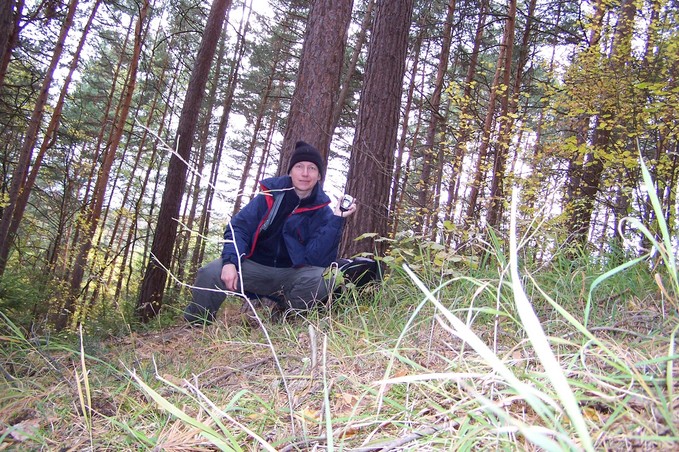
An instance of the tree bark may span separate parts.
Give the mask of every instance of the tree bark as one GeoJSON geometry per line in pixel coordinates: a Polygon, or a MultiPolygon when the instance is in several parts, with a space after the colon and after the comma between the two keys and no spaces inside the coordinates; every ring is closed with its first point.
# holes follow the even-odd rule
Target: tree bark
{"type": "MultiPolygon", "coordinates": [[[[414,100],[413,97],[419,68],[421,59],[420,54],[421,47],[424,36],[424,27],[420,27],[420,29],[415,40],[412,53],[413,57],[405,103],[404,112],[402,120],[401,133],[399,138],[394,167],[394,181],[391,188],[389,210],[392,214],[389,219],[389,232],[392,236],[398,232],[400,222],[400,218],[404,209],[400,208],[404,205],[402,201],[408,186],[410,160],[412,152],[409,153],[405,164],[403,162],[403,158],[409,135],[409,122],[414,100]]],[[[417,108],[417,120],[414,132],[412,133],[410,149],[415,149],[419,137],[422,110],[417,108]]]]}
{"type": "Polygon", "coordinates": [[[9,193],[9,204],[3,209],[0,221],[0,277],[4,272],[6,266],[12,239],[9,234],[12,220],[21,191],[24,190],[29,166],[37,139],[40,127],[44,114],[52,81],[58,64],[61,58],[68,33],[72,25],[79,0],[71,0],[54,49],[48,69],[42,83],[39,95],[34,106],[22,146],[20,152],[18,161],[13,171],[9,193]]]}
{"type": "Polygon", "coordinates": [[[356,43],[346,71],[342,79],[340,92],[333,111],[333,117],[331,127],[331,135],[333,135],[335,130],[338,126],[344,105],[348,96],[362,50],[366,40],[366,35],[372,22],[372,18],[375,2],[375,0],[368,0],[367,8],[362,21],[360,29],[356,37],[356,43]]]}
{"type": "Polygon", "coordinates": [[[461,181],[462,163],[465,157],[465,148],[469,140],[473,126],[470,116],[472,88],[477,69],[479,53],[484,34],[487,15],[487,2],[484,0],[481,2],[472,51],[463,86],[462,104],[459,112],[460,123],[458,131],[459,136],[456,141],[453,153],[452,172],[450,178],[453,187],[452,194],[449,199],[447,208],[448,218],[452,217],[455,206],[458,199],[459,188],[461,181]]]}
{"type": "Polygon", "coordinates": [[[433,89],[429,103],[429,119],[426,136],[426,140],[423,151],[423,160],[418,201],[420,223],[418,228],[421,235],[426,236],[435,227],[437,214],[434,210],[435,201],[432,196],[436,190],[431,190],[435,185],[432,179],[432,170],[437,164],[438,147],[437,136],[443,117],[440,111],[441,101],[445,74],[448,69],[450,49],[452,40],[453,17],[455,10],[456,0],[449,0],[447,10],[442,39],[443,39],[433,89]]]}
{"type": "Polygon", "coordinates": [[[368,232],[383,236],[388,235],[389,199],[393,170],[394,153],[396,146],[408,40],[413,10],[413,0],[390,2],[384,0],[378,0],[376,14],[372,30],[364,82],[350,161],[347,191],[355,195],[360,203],[360,209],[358,213],[349,217],[345,226],[344,235],[345,252],[349,255],[365,252],[382,254],[386,249],[386,243],[372,240],[352,240],[357,237],[368,232]]]}
{"type": "MultiPolygon", "coordinates": [[[[226,26],[224,26],[217,53],[217,59],[215,63],[215,71],[206,101],[205,113],[201,127],[198,134],[200,138],[197,162],[193,175],[194,179],[189,195],[191,199],[189,211],[188,215],[185,215],[185,228],[186,232],[176,246],[181,249],[178,253],[177,266],[177,280],[182,281],[189,279],[193,279],[193,275],[188,279],[186,273],[186,267],[191,267],[188,257],[188,249],[193,235],[193,229],[201,192],[201,185],[204,185],[202,176],[205,164],[210,134],[210,127],[212,119],[212,113],[215,105],[225,54],[225,45],[227,34],[226,26]]],[[[229,22],[229,14],[227,10],[226,16],[225,25],[229,22]]]]}
{"type": "Polygon", "coordinates": [[[478,156],[474,166],[473,175],[473,180],[470,186],[470,191],[469,200],[466,213],[466,222],[467,226],[474,224],[477,214],[477,206],[478,198],[486,171],[485,165],[495,118],[495,110],[498,99],[500,78],[502,76],[507,46],[503,45],[501,47],[492,84],[483,127],[481,141],[479,147],[478,156]]]}
{"type": "Polygon", "coordinates": [[[252,133],[248,147],[245,152],[245,162],[243,166],[243,172],[240,179],[239,186],[234,204],[232,215],[235,215],[240,209],[242,204],[242,200],[245,193],[245,189],[255,155],[259,134],[263,126],[263,123],[276,72],[278,68],[279,60],[274,60],[271,65],[271,71],[266,81],[266,84],[261,95],[254,122],[252,133]]]}
{"type": "Polygon", "coordinates": [[[124,96],[104,153],[104,157],[100,168],[89,208],[89,213],[86,223],[86,232],[74,263],[69,283],[69,294],[59,315],[55,327],[59,330],[64,329],[73,314],[75,303],[80,291],[89,252],[91,250],[94,238],[99,222],[111,169],[123,134],[132,101],[132,97],[136,86],[136,80],[143,41],[143,31],[149,7],[149,0],[145,0],[139,11],[139,16],[135,28],[135,40],[129,68],[127,81],[124,90],[124,96]]]}
{"type": "MultiPolygon", "coordinates": [[[[504,206],[504,187],[505,167],[511,141],[513,121],[509,113],[515,113],[516,104],[512,105],[511,101],[513,97],[519,95],[521,76],[523,65],[520,61],[516,69],[514,91],[510,90],[511,69],[514,44],[516,13],[516,0],[510,0],[508,13],[505,25],[503,44],[506,48],[503,66],[503,91],[500,101],[499,129],[496,142],[492,173],[490,192],[490,203],[488,208],[487,223],[490,227],[497,228],[501,219],[504,206]]],[[[527,40],[530,35],[530,6],[529,15],[523,42],[527,44],[527,40]]]]}
{"type": "MultiPolygon", "coordinates": [[[[130,169],[127,183],[120,201],[121,207],[118,211],[110,235],[109,241],[102,260],[106,263],[112,255],[114,256],[109,266],[108,278],[102,284],[103,276],[97,280],[95,288],[92,292],[89,305],[93,305],[99,300],[100,286],[104,284],[109,287],[116,276],[116,286],[120,285],[124,279],[125,268],[128,257],[133,247],[133,236],[139,217],[139,211],[135,207],[135,201],[132,197],[134,188],[138,187],[139,191],[143,193],[155,158],[156,148],[152,153],[148,167],[144,167],[143,157],[147,150],[146,146],[149,139],[150,131],[158,114],[164,115],[157,105],[161,102],[167,112],[167,103],[162,100],[163,91],[159,87],[164,87],[168,69],[169,59],[163,57],[161,62],[157,67],[161,74],[148,72],[142,86],[142,96],[149,91],[153,93],[147,112],[141,136],[135,144],[137,151],[130,169]],[[137,175],[140,169],[145,173],[140,180],[144,181],[139,185],[134,184],[138,179],[137,175]]],[[[154,34],[156,40],[150,44],[153,50],[147,60],[156,61],[157,40],[162,37],[158,34],[154,34]]],[[[132,129],[128,132],[127,147],[132,143],[132,135],[136,132],[132,129]]],[[[117,287],[114,292],[113,303],[117,302],[120,291],[117,287]]],[[[137,121],[141,105],[138,104],[133,122],[137,121]]],[[[106,215],[101,223],[106,224],[106,215]]],[[[113,203],[109,200],[109,208],[113,203]]],[[[124,163],[121,157],[120,164],[124,163]]]]}
{"type": "Polygon", "coordinates": [[[238,84],[240,71],[246,48],[246,38],[249,28],[250,15],[252,11],[252,0],[250,0],[247,19],[244,12],[237,34],[237,41],[229,67],[228,84],[226,88],[222,108],[222,113],[216,135],[216,140],[207,188],[199,223],[197,240],[192,254],[190,274],[194,274],[203,258],[205,252],[206,242],[204,238],[209,232],[210,221],[220,163],[221,162],[228,123],[232,108],[235,90],[238,84]]]}
{"type": "Polygon", "coordinates": [[[24,0],[4,0],[0,2],[0,88],[2,88],[13,50],[17,43],[20,29],[19,25],[24,5],[24,0]]]}
{"type": "Polygon", "coordinates": [[[209,72],[226,12],[231,4],[231,0],[214,0],[207,21],[200,47],[191,76],[177,131],[176,155],[171,156],[167,174],[166,185],[164,190],[159,213],[158,222],[151,248],[152,257],[149,261],[142,283],[140,295],[137,304],[137,314],[143,322],[147,322],[157,315],[162,305],[164,289],[167,275],[165,269],[169,268],[176,237],[177,225],[176,219],[179,213],[187,177],[187,169],[186,164],[189,160],[198,115],[202,102],[209,72]]]}
{"type": "Polygon", "coordinates": [[[327,162],[332,135],[333,110],[338,99],[340,79],[348,27],[350,22],[353,0],[315,0],[312,5],[309,15],[294,93],[292,98],[282,147],[278,173],[285,174],[297,140],[304,140],[315,146],[327,162]]]}

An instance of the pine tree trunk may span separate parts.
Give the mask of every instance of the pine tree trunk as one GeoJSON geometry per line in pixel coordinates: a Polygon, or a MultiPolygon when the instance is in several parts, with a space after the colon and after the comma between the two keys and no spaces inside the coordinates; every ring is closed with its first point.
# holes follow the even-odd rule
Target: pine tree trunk
{"type": "MultiPolygon", "coordinates": [[[[510,90],[511,71],[515,29],[516,13],[516,0],[510,0],[508,13],[505,25],[503,44],[506,48],[503,66],[503,83],[504,90],[501,97],[500,115],[498,120],[500,124],[496,142],[490,190],[490,203],[487,215],[487,223],[489,227],[498,228],[501,219],[504,206],[504,183],[506,162],[509,151],[513,126],[513,121],[510,115],[516,112],[516,105],[511,103],[512,96],[518,96],[520,87],[523,69],[521,59],[516,69],[514,91],[510,90]]],[[[524,38],[525,43],[530,35],[530,22],[527,22],[524,38]]]]}
{"type": "Polygon", "coordinates": [[[351,13],[353,0],[317,0],[312,3],[307,24],[294,93],[292,98],[282,147],[278,174],[286,174],[291,155],[298,140],[303,140],[315,146],[327,162],[332,135],[333,110],[338,100],[339,87],[348,27],[351,19],[351,13]]]}
{"type": "MultiPolygon", "coordinates": [[[[531,147],[532,151],[528,159],[527,163],[531,168],[531,172],[529,178],[521,185],[528,190],[523,190],[523,209],[530,217],[534,214],[536,207],[536,202],[544,192],[545,188],[546,171],[543,169],[549,164],[544,162],[544,155],[543,128],[545,126],[546,110],[542,108],[539,113],[534,132],[536,137],[531,147]]],[[[547,73],[553,73],[556,61],[557,42],[552,43],[547,73]]],[[[544,245],[544,241],[532,249],[532,253],[537,259],[542,252],[544,245]]],[[[558,5],[555,14],[555,24],[560,25],[562,14],[562,5],[558,5]]],[[[544,195],[542,199],[544,202],[544,195]]]]}
{"type": "Polygon", "coordinates": [[[355,196],[360,204],[360,211],[347,219],[344,232],[344,245],[349,256],[362,252],[385,252],[386,243],[367,240],[352,240],[368,231],[384,237],[388,234],[389,198],[393,170],[394,150],[396,146],[409,31],[413,10],[413,1],[389,2],[381,0],[377,4],[376,15],[372,30],[355,136],[353,141],[347,185],[347,190],[355,196]]]}
{"type": "Polygon", "coordinates": [[[246,37],[250,27],[250,18],[252,11],[252,0],[251,0],[247,15],[242,13],[237,35],[237,40],[229,68],[228,84],[226,88],[222,108],[222,114],[216,135],[216,141],[205,198],[199,221],[198,232],[194,249],[192,255],[190,273],[194,274],[202,261],[205,251],[206,243],[204,239],[209,233],[211,215],[220,162],[222,157],[227,126],[233,103],[234,93],[239,80],[239,75],[246,47],[246,37]]]}
{"type": "MultiPolygon", "coordinates": [[[[272,106],[270,105],[268,122],[269,126],[264,144],[261,151],[257,165],[257,172],[252,182],[252,186],[250,192],[250,198],[254,198],[259,188],[259,181],[264,175],[271,156],[272,146],[274,133],[277,131],[277,120],[282,115],[281,108],[281,103],[279,98],[275,98],[272,106]]],[[[283,92],[285,83],[284,80],[280,79],[279,80],[278,92],[283,92]]]]}
{"type": "Polygon", "coordinates": [[[438,144],[436,139],[443,117],[440,112],[441,100],[445,74],[448,69],[450,49],[452,41],[453,18],[456,0],[449,0],[442,38],[443,42],[439,56],[436,76],[429,104],[429,119],[426,134],[426,139],[423,150],[423,159],[418,200],[418,206],[420,222],[419,227],[419,233],[424,237],[435,227],[437,214],[434,210],[435,201],[432,196],[436,190],[432,188],[436,185],[432,179],[432,169],[437,166],[438,144]]]}
{"type": "Polygon", "coordinates": [[[80,291],[88,255],[93,243],[93,239],[99,223],[110,173],[116,153],[122,137],[130,108],[136,83],[136,78],[143,41],[143,32],[149,7],[149,0],[145,0],[141,7],[135,29],[135,41],[123,97],[120,108],[104,153],[104,158],[98,174],[90,206],[90,211],[86,224],[87,231],[84,237],[75,260],[69,283],[69,294],[54,326],[60,331],[65,328],[74,312],[75,303],[80,291]]]}
{"type": "Polygon", "coordinates": [[[466,154],[465,149],[469,139],[473,125],[469,117],[471,106],[472,85],[477,72],[478,58],[484,34],[487,15],[487,2],[484,0],[481,3],[472,51],[463,86],[462,104],[459,115],[460,120],[459,131],[459,136],[455,144],[453,155],[452,169],[450,178],[453,189],[448,201],[447,209],[448,213],[447,217],[451,218],[458,199],[459,188],[461,184],[462,161],[464,160],[466,154]]]}
{"type": "MultiPolygon", "coordinates": [[[[73,227],[69,225],[71,211],[69,208],[69,201],[73,202],[77,202],[75,192],[77,192],[76,182],[80,175],[78,165],[75,165],[71,178],[71,165],[77,158],[78,153],[72,148],[68,154],[67,160],[65,163],[65,173],[63,194],[61,198],[61,202],[56,222],[56,230],[55,237],[47,255],[47,262],[44,270],[52,274],[53,279],[61,281],[67,279],[68,269],[68,259],[70,252],[69,246],[71,242],[71,235],[73,227]]],[[[82,149],[81,154],[85,152],[86,148],[86,143],[82,149]]]]}
{"type": "MultiPolygon", "coordinates": [[[[153,95],[147,110],[148,111],[139,141],[136,145],[137,151],[129,171],[130,174],[120,202],[122,207],[117,214],[111,231],[108,245],[105,249],[104,262],[108,262],[111,255],[116,256],[110,264],[106,285],[110,286],[114,277],[116,277],[116,289],[113,294],[113,302],[116,303],[120,293],[119,289],[124,279],[125,270],[128,257],[133,248],[133,238],[140,212],[135,207],[135,200],[131,199],[133,190],[140,168],[144,173],[142,183],[139,187],[139,192],[143,194],[157,151],[155,146],[151,156],[149,168],[142,168],[142,157],[147,150],[146,145],[149,138],[149,131],[152,126],[158,112],[158,104],[162,102],[167,112],[168,104],[162,100],[163,91],[157,88],[164,86],[168,68],[168,61],[166,57],[158,68],[160,71],[159,78],[155,79],[155,74],[148,72],[142,87],[144,92],[152,91],[153,95]]],[[[100,277],[91,296],[90,305],[94,305],[99,297],[100,277]]],[[[149,57],[149,61],[155,61],[156,54],[154,50],[149,57]]],[[[154,41],[152,48],[157,48],[154,41]]],[[[138,107],[135,117],[140,112],[138,107]]],[[[164,120],[165,113],[161,112],[164,120]]],[[[131,142],[130,136],[127,143],[131,142]]]]}
{"type": "Polygon", "coordinates": [[[366,35],[372,22],[372,14],[376,0],[368,0],[367,7],[359,30],[356,36],[356,43],[346,71],[343,76],[342,80],[340,84],[341,88],[333,112],[332,117],[331,130],[330,134],[332,136],[339,123],[343,108],[350,90],[352,80],[355,75],[358,62],[364,45],[366,40],[366,35]]]}
{"type": "MultiPolygon", "coordinates": [[[[194,182],[191,191],[191,197],[190,208],[188,214],[184,216],[185,220],[185,228],[187,233],[182,236],[181,242],[176,245],[182,249],[178,252],[177,268],[177,280],[182,281],[193,279],[193,275],[186,275],[188,266],[190,274],[191,263],[188,257],[188,253],[189,246],[192,242],[194,224],[196,220],[196,215],[201,193],[201,185],[205,185],[202,178],[210,134],[210,130],[212,115],[215,105],[225,55],[226,27],[224,27],[217,54],[217,59],[215,65],[215,71],[209,93],[206,100],[205,114],[203,120],[200,131],[197,133],[200,137],[198,157],[194,174],[194,182]]],[[[228,19],[229,15],[227,10],[225,24],[228,24],[228,19]]]]}
{"type": "MultiPolygon", "coordinates": [[[[416,80],[420,63],[420,53],[423,37],[424,39],[424,27],[420,27],[420,31],[417,36],[414,43],[412,65],[410,73],[410,78],[405,101],[404,115],[402,119],[401,132],[398,144],[394,167],[394,182],[391,189],[389,211],[393,213],[389,219],[389,235],[397,234],[403,209],[403,204],[402,200],[408,185],[409,177],[409,171],[410,153],[404,166],[403,158],[409,134],[409,121],[413,105],[413,95],[415,90],[416,80]]],[[[418,140],[421,121],[421,109],[417,109],[418,119],[412,138],[410,149],[415,149],[418,140]]]]}
{"type": "Polygon", "coordinates": [[[241,176],[232,214],[233,216],[240,210],[242,203],[242,198],[245,192],[245,188],[252,166],[258,142],[258,137],[262,128],[265,115],[268,107],[269,99],[272,90],[272,86],[278,66],[278,60],[271,63],[271,71],[268,78],[260,98],[259,104],[253,126],[250,140],[248,147],[245,151],[245,161],[243,167],[243,172],[241,176]]]}
{"type": "Polygon", "coordinates": [[[12,174],[12,180],[9,191],[9,203],[4,207],[0,221],[0,277],[4,273],[9,255],[12,239],[9,234],[13,217],[21,191],[25,189],[26,180],[30,163],[35,145],[37,141],[41,123],[44,115],[52,81],[63,51],[65,42],[76,12],[78,0],[70,0],[66,17],[61,27],[60,33],[53,52],[50,63],[44,78],[35,104],[28,125],[16,165],[12,174]]]}
{"type": "Polygon", "coordinates": [[[24,0],[4,0],[0,2],[0,89],[4,85],[4,81],[12,54],[14,48],[18,41],[20,26],[20,22],[22,15],[24,4],[24,0]]]}
{"type": "Polygon", "coordinates": [[[169,268],[176,238],[177,224],[175,219],[179,213],[187,176],[186,164],[189,160],[198,115],[204,96],[204,90],[226,13],[231,4],[231,0],[214,0],[207,20],[200,47],[190,79],[185,101],[179,121],[177,135],[176,155],[171,156],[156,229],[151,250],[153,258],[149,261],[141,287],[141,291],[137,304],[137,314],[144,323],[157,315],[162,305],[164,287],[167,275],[165,269],[169,268]]]}
{"type": "Polygon", "coordinates": [[[469,200],[466,213],[466,224],[470,225],[474,224],[477,217],[477,206],[478,198],[485,175],[487,170],[486,165],[486,160],[491,138],[495,116],[495,110],[498,99],[498,93],[500,78],[503,73],[503,68],[507,48],[504,44],[500,50],[495,73],[493,79],[482,132],[481,142],[479,146],[478,156],[473,171],[473,180],[470,186],[470,191],[469,200]]]}

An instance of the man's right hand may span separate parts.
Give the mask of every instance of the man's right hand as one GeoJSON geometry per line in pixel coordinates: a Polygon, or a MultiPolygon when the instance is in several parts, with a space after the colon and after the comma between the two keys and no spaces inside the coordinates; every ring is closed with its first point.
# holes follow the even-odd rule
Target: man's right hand
{"type": "Polygon", "coordinates": [[[224,265],[221,272],[221,279],[224,283],[227,290],[235,292],[238,287],[239,277],[238,272],[235,265],[231,263],[227,263],[229,264],[224,265]]]}

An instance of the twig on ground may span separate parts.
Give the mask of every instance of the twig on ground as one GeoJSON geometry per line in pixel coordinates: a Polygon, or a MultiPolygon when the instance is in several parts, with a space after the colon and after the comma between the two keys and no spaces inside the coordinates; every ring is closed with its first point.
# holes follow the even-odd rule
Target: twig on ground
{"type": "Polygon", "coordinates": [[[256,361],[245,365],[220,375],[206,382],[203,386],[210,386],[215,385],[220,382],[227,379],[231,376],[236,374],[242,372],[258,367],[261,365],[273,360],[273,356],[269,356],[256,361]]]}
{"type": "Polygon", "coordinates": [[[312,444],[323,444],[327,442],[327,436],[322,436],[320,437],[313,437],[294,441],[290,443],[286,446],[280,449],[279,448],[279,452],[288,452],[302,448],[306,448],[312,444]]]}
{"type": "Polygon", "coordinates": [[[636,332],[621,328],[604,326],[597,327],[590,327],[589,330],[590,332],[599,331],[605,331],[614,332],[631,335],[645,339],[664,339],[653,336],[648,335],[641,333],[636,332]]]}
{"type": "Polygon", "coordinates": [[[423,437],[432,435],[439,430],[435,427],[428,427],[418,431],[414,432],[403,437],[383,442],[368,446],[366,446],[356,449],[352,449],[352,452],[390,451],[397,448],[419,439],[423,437]]]}

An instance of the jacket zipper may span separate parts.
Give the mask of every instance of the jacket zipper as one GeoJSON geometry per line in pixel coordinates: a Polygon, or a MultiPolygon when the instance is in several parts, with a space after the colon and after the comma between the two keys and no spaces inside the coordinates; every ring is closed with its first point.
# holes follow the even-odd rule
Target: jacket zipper
{"type": "Polygon", "coordinates": [[[282,239],[284,241],[284,232],[286,220],[295,213],[296,209],[300,207],[300,203],[299,201],[297,205],[288,216],[284,222],[282,226],[280,234],[281,234],[281,239],[277,241],[277,247],[275,256],[274,261],[274,267],[277,267],[278,261],[278,257],[280,256],[281,248],[281,241],[282,239]]]}

